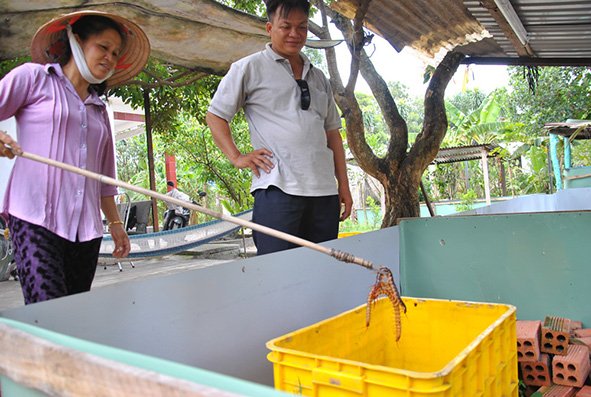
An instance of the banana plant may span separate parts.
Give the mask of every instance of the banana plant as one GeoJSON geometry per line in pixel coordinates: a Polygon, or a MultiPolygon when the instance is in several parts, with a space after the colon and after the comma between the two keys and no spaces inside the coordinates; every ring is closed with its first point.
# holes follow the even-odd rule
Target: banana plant
{"type": "Polygon", "coordinates": [[[446,102],[446,109],[449,123],[449,127],[443,146],[451,146],[481,144],[487,144],[508,141],[511,132],[515,130],[520,124],[512,121],[503,120],[501,106],[496,90],[489,95],[485,99],[478,108],[468,113],[464,112],[450,102],[446,102]]]}

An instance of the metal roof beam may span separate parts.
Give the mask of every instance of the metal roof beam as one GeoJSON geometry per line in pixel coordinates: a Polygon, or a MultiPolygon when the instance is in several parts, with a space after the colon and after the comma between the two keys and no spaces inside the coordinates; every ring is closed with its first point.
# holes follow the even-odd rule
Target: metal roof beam
{"type": "Polygon", "coordinates": [[[480,2],[483,7],[487,9],[498,25],[504,34],[510,41],[520,57],[534,56],[535,54],[533,50],[528,43],[527,32],[524,27],[515,11],[508,0],[481,0],[480,2]]]}

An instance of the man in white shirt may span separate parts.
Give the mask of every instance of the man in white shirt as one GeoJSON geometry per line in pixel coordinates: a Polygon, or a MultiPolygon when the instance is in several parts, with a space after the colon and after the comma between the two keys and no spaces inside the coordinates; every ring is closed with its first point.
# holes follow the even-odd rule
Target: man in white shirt
{"type": "MultiPolygon", "coordinates": [[[[167,181],[167,185],[173,188],[165,194],[176,199],[182,200],[191,203],[190,197],[186,194],[182,192],[177,189],[172,181],[167,181]]],[[[183,207],[179,205],[174,204],[167,202],[167,206],[169,210],[174,210],[177,215],[182,215],[183,211],[183,207]]]]}
{"type": "MultiPolygon", "coordinates": [[[[235,167],[251,169],[253,174],[251,192],[254,196],[253,221],[260,224],[315,242],[337,238],[339,223],[351,214],[352,198],[348,184],[344,150],[340,134],[341,122],[333,97],[329,82],[321,71],[314,67],[301,51],[306,41],[308,22],[309,4],[308,0],[268,0],[266,4],[268,17],[266,28],[271,40],[264,50],[236,61],[221,82],[209,108],[206,119],[216,143],[235,167]],[[244,109],[249,126],[253,151],[245,154],[240,153],[233,140],[229,123],[240,109],[244,109]]],[[[295,247],[291,243],[254,231],[253,236],[259,255],[295,247]]]]}

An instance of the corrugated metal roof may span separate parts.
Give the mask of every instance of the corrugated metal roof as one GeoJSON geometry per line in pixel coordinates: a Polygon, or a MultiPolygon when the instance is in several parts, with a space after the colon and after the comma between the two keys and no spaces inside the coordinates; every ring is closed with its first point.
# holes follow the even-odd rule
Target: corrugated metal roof
{"type": "Polygon", "coordinates": [[[566,137],[571,137],[575,132],[577,136],[573,139],[591,139],[591,120],[584,120],[586,121],[572,122],[548,123],[544,126],[548,133],[559,135],[566,137]]]}
{"type": "Polygon", "coordinates": [[[457,147],[441,148],[432,163],[433,164],[440,164],[471,160],[478,160],[482,158],[482,151],[486,152],[487,157],[496,157],[498,153],[495,149],[499,147],[497,145],[487,144],[482,145],[474,145],[457,147]]]}
{"type": "MultiPolygon", "coordinates": [[[[511,0],[511,3],[528,34],[529,43],[536,57],[545,58],[584,57],[591,57],[591,0],[511,0]]],[[[494,39],[508,56],[517,56],[515,49],[490,14],[488,10],[481,6],[480,1],[474,0],[463,0],[468,10],[493,37],[494,39]]]]}
{"type": "MultiPolygon", "coordinates": [[[[457,46],[480,41],[488,34],[480,23],[468,13],[461,0],[371,0],[366,19],[367,27],[387,40],[396,50],[400,51],[406,46],[410,46],[423,53],[433,57],[441,48],[452,49],[457,46]]],[[[339,0],[332,3],[331,7],[349,18],[353,18],[357,5],[355,0],[339,0]]]]}
{"type": "MultiPolygon", "coordinates": [[[[388,40],[398,52],[407,45],[428,56],[432,57],[443,49],[450,50],[456,48],[471,57],[507,57],[518,58],[517,49],[494,17],[493,13],[482,5],[488,3],[495,7],[494,1],[470,0],[371,0],[366,19],[366,27],[388,40]]],[[[531,58],[591,58],[591,0],[511,0],[512,5],[523,26],[528,33],[529,45],[532,51],[531,58]]],[[[357,0],[337,0],[330,6],[350,18],[354,16],[357,0]]]]}

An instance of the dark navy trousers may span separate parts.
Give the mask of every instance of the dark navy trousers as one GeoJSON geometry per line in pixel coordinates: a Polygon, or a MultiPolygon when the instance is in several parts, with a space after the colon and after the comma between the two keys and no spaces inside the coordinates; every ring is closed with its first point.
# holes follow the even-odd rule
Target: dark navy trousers
{"type": "MultiPolygon", "coordinates": [[[[340,206],[338,195],[312,197],[289,195],[273,185],[265,189],[259,189],[253,192],[254,199],[253,222],[317,243],[337,238],[339,226],[340,206]]],[[[257,249],[257,255],[261,255],[293,248],[297,245],[253,230],[253,239],[257,249]]]]}

